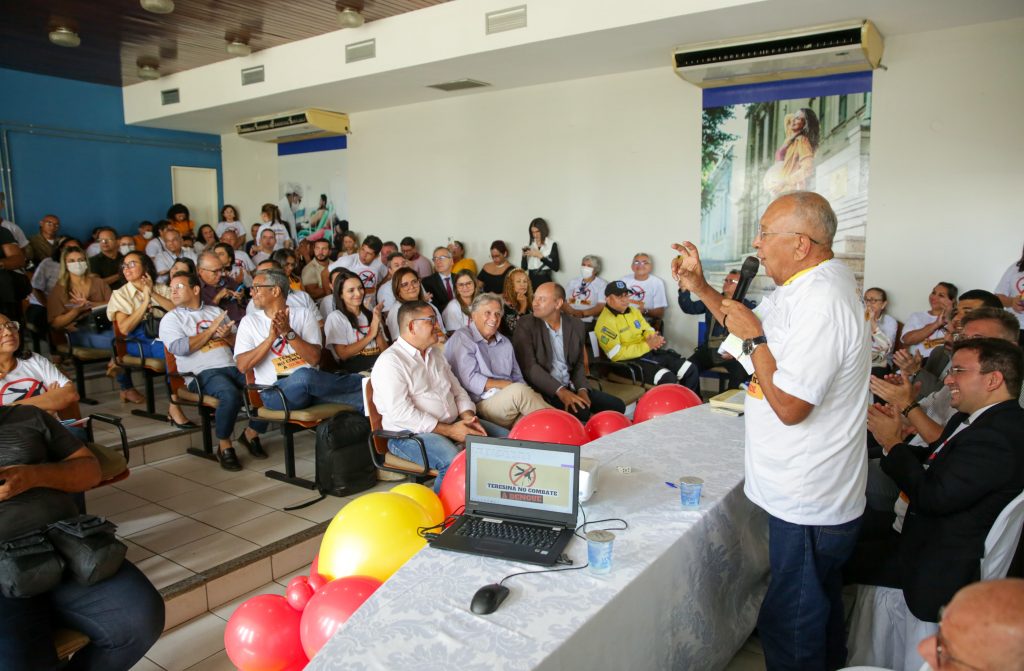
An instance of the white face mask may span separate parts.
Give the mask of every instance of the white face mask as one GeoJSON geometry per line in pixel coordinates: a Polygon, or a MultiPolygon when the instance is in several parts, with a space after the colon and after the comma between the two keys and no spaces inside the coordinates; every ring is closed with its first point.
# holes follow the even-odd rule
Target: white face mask
{"type": "Polygon", "coordinates": [[[88,265],[86,261],[76,261],[67,263],[68,271],[77,276],[83,276],[88,270],[88,265]]]}
{"type": "Polygon", "coordinates": [[[135,251],[134,246],[126,245],[121,245],[119,248],[121,254],[126,255],[133,251],[135,251]]]}
{"type": "Polygon", "coordinates": [[[593,267],[581,266],[581,274],[582,278],[587,279],[592,278],[594,271],[593,267]]]}
{"type": "Polygon", "coordinates": [[[153,232],[151,231],[145,231],[142,233],[142,237],[147,240],[152,239],[153,237],[153,232]]]}

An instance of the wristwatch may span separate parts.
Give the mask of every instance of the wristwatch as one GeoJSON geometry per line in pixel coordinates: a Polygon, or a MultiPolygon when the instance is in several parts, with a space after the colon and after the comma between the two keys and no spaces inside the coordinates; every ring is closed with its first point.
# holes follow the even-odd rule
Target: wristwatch
{"type": "Polygon", "coordinates": [[[762,335],[753,338],[744,340],[742,347],[742,354],[750,357],[758,345],[766,344],[767,340],[766,336],[762,335]]]}
{"type": "Polygon", "coordinates": [[[285,336],[287,341],[291,341],[295,340],[298,336],[297,335],[294,331],[289,331],[285,336]]]}

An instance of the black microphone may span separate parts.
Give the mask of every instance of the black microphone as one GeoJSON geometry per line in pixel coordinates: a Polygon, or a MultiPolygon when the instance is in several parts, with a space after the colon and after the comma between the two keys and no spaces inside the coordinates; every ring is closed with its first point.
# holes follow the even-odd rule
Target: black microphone
{"type": "Polygon", "coordinates": [[[740,270],[740,277],[737,283],[736,289],[731,300],[742,302],[751,284],[759,269],[759,260],[753,256],[748,256],[744,261],[740,270]]]}

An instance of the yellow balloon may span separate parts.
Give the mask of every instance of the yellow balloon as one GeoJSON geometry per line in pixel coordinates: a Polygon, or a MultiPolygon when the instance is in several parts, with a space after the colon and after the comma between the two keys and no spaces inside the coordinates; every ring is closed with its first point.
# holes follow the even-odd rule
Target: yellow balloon
{"type": "Polygon", "coordinates": [[[445,519],[443,505],[437,494],[430,488],[417,483],[403,483],[391,489],[390,493],[399,494],[410,498],[418,503],[425,509],[429,516],[432,524],[439,524],[445,519]]]}
{"type": "Polygon", "coordinates": [[[427,543],[417,532],[418,527],[430,527],[433,523],[424,508],[409,497],[388,492],[377,492],[364,495],[352,501],[338,512],[325,533],[320,549],[318,569],[320,573],[329,580],[352,575],[370,576],[383,582],[427,543]]]}

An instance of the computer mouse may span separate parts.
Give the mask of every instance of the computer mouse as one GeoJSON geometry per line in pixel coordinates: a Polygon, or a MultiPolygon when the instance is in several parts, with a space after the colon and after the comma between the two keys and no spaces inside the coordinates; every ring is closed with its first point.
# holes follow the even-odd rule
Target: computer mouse
{"type": "Polygon", "coordinates": [[[508,588],[499,584],[490,584],[482,587],[473,595],[470,609],[473,613],[485,615],[495,612],[506,598],[510,591],[508,588]]]}

